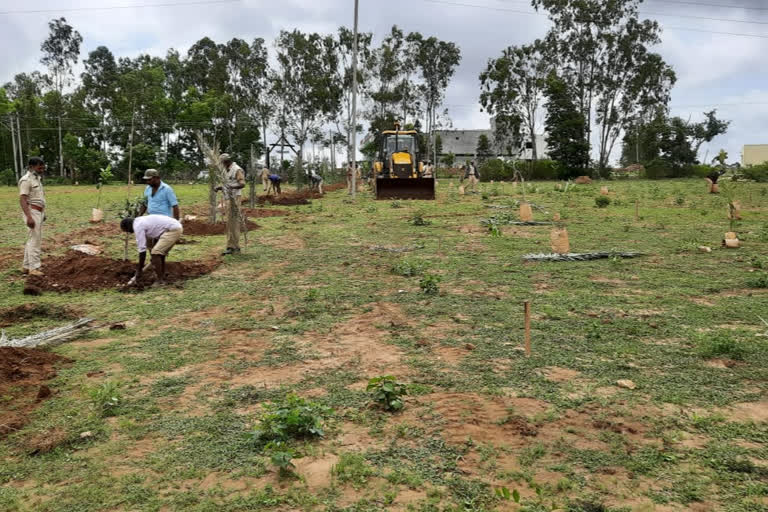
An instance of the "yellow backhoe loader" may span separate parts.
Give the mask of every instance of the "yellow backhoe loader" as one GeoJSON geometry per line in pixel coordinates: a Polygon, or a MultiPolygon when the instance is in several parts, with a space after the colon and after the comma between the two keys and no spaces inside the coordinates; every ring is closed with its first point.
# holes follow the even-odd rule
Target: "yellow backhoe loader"
{"type": "Polygon", "coordinates": [[[412,199],[435,200],[435,177],[423,177],[424,163],[421,159],[418,132],[413,130],[401,131],[399,124],[395,124],[395,129],[382,132],[378,138],[379,146],[379,152],[373,167],[374,171],[376,199],[412,199]]]}

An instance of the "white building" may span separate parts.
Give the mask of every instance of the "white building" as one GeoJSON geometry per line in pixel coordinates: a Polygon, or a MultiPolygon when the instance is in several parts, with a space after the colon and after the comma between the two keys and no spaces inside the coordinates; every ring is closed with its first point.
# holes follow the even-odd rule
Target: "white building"
{"type": "MultiPolygon", "coordinates": [[[[485,130],[436,130],[434,134],[439,135],[442,145],[441,153],[437,156],[441,162],[446,155],[454,154],[456,164],[460,164],[477,158],[477,148],[480,137],[484,135],[489,139],[492,156],[507,160],[533,160],[533,147],[529,137],[525,137],[519,146],[510,148],[508,144],[500,144],[496,142],[493,130],[487,129],[485,130]]],[[[549,158],[545,135],[536,135],[537,158],[542,159],[549,158]]]]}

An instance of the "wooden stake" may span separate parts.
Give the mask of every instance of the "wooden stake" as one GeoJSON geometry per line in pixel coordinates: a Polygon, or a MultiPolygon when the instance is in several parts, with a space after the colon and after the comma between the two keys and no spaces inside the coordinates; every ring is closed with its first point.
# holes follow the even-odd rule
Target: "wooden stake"
{"type": "Polygon", "coordinates": [[[636,222],[639,221],[639,200],[636,200],[635,219],[636,222]]]}
{"type": "Polygon", "coordinates": [[[524,304],[525,320],[525,351],[527,356],[530,357],[531,355],[531,345],[530,332],[531,328],[530,309],[530,302],[525,300],[524,304]]]}

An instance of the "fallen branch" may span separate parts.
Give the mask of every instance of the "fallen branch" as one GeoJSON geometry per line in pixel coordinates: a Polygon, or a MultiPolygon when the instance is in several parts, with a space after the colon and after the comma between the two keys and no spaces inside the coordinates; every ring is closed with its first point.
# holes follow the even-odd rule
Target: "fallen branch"
{"type": "MultiPolygon", "coordinates": [[[[767,328],[768,326],[768,321],[767,321],[761,317],[762,316],[757,315],[758,317],[763,323],[767,328]]],[[[768,337],[768,330],[766,330],[766,332],[762,334],[758,334],[758,336],[764,337],[768,337]]]]}
{"type": "Polygon", "coordinates": [[[23,338],[15,339],[11,339],[7,337],[4,330],[0,331],[0,347],[31,348],[47,346],[55,346],[73,340],[94,328],[89,325],[94,320],[89,318],[83,318],[72,324],[50,330],[23,338]]]}
{"type": "Polygon", "coordinates": [[[642,253],[630,252],[595,252],[593,253],[577,253],[557,254],[553,253],[549,254],[528,254],[523,256],[524,261],[549,261],[553,262],[568,261],[584,261],[615,258],[635,258],[643,255],[642,253]]]}

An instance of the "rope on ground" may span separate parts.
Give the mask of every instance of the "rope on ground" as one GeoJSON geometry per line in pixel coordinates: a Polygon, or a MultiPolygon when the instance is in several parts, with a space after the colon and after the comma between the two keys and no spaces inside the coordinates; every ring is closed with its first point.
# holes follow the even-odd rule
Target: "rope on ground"
{"type": "Polygon", "coordinates": [[[543,253],[539,254],[528,254],[523,256],[523,260],[528,261],[548,261],[552,262],[575,261],[586,261],[603,259],[622,258],[635,258],[643,255],[642,253],[632,252],[594,252],[592,253],[576,253],[558,254],[554,253],[548,254],[543,253]]]}

